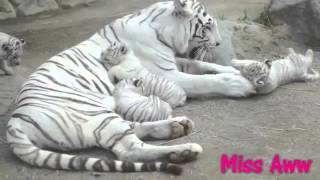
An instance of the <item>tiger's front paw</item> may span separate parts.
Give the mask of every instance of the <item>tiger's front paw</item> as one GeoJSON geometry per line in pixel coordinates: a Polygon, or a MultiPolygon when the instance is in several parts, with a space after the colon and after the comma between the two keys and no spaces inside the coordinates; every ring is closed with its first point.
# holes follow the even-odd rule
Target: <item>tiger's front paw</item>
{"type": "Polygon", "coordinates": [[[176,117],[171,119],[173,122],[171,124],[171,138],[176,138],[188,135],[191,133],[194,128],[194,122],[190,119],[184,116],[180,117],[176,117]]]}
{"type": "Polygon", "coordinates": [[[251,82],[242,76],[233,74],[223,74],[222,80],[223,86],[224,87],[222,93],[223,94],[229,97],[245,97],[256,93],[255,89],[251,82]]]}

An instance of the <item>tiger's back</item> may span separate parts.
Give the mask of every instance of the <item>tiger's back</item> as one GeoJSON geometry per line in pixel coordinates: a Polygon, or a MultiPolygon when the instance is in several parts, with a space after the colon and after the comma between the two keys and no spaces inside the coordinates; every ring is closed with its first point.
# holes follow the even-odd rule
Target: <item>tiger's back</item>
{"type": "MultiPolygon", "coordinates": [[[[174,56],[174,50],[162,41],[167,37],[159,37],[166,33],[159,31],[150,25],[152,21],[159,20],[158,25],[164,23],[182,24],[173,22],[176,18],[171,16],[174,8],[173,2],[164,2],[153,5],[146,9],[139,15],[135,14],[121,18],[106,26],[100,31],[87,40],[51,58],[36,70],[23,86],[16,100],[16,108],[7,126],[7,139],[13,151],[19,158],[28,163],[35,166],[67,170],[112,171],[163,171],[177,174],[181,173],[181,168],[173,164],[156,161],[161,158],[166,157],[172,162],[190,161],[203,151],[200,145],[192,143],[170,146],[158,146],[146,144],[139,138],[148,137],[153,137],[157,139],[165,139],[183,136],[191,132],[193,124],[187,117],[173,118],[160,122],[139,125],[140,129],[132,129],[132,125],[113,112],[114,106],[114,101],[111,95],[114,87],[108,78],[108,72],[100,60],[101,50],[109,46],[111,41],[123,40],[132,45],[138,53],[151,43],[157,47],[150,53],[150,58],[155,56],[165,61],[164,56],[174,56]],[[53,150],[65,151],[88,148],[89,147],[98,147],[111,150],[117,155],[120,160],[102,160],[97,158],[77,156],[54,152],[53,150]],[[133,35],[141,34],[141,32],[129,31],[130,25],[145,32],[146,37],[151,38],[147,41],[142,40],[137,44],[132,44],[133,35]],[[165,53],[158,56],[161,49],[165,53]],[[152,161],[149,163],[141,163],[145,161],[152,161]],[[160,127],[161,131],[153,128],[160,127]],[[170,22],[164,22],[164,20],[170,20],[170,22]],[[175,131],[170,129],[175,127],[175,131]]],[[[151,62],[152,66],[159,66],[163,69],[168,68],[151,62]]],[[[181,49],[184,43],[180,43],[181,49]]],[[[180,42],[179,38],[174,40],[180,42]]],[[[183,25],[177,28],[184,28],[183,25]]],[[[176,68],[173,62],[172,67],[176,68]]],[[[139,58],[144,57],[140,54],[139,58]]]]}

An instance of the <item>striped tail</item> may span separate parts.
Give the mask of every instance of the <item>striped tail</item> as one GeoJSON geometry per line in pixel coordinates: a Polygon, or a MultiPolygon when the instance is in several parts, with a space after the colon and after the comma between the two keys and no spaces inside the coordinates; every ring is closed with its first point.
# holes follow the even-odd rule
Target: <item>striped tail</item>
{"type": "Polygon", "coordinates": [[[16,155],[21,159],[29,164],[39,167],[43,167],[51,169],[80,171],[83,170],[101,172],[144,172],[159,171],[168,173],[176,175],[180,175],[182,172],[182,168],[178,165],[162,162],[149,162],[145,163],[141,162],[129,162],[114,160],[104,160],[100,159],[66,154],[58,153],[41,149],[32,143],[26,134],[21,130],[9,125],[7,131],[7,140],[9,144],[15,155],[16,155]]]}

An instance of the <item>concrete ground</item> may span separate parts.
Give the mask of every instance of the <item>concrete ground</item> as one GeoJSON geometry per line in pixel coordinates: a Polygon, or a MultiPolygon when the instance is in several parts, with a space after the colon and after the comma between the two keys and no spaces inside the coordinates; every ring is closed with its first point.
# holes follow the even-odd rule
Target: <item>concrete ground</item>
{"type": "MultiPolygon", "coordinates": [[[[17,70],[17,75],[10,77],[0,76],[0,180],[49,180],[60,179],[77,180],[122,179],[179,179],[183,180],[204,179],[268,180],[305,179],[320,179],[320,158],[318,154],[320,146],[320,118],[320,82],[308,83],[294,83],[280,88],[270,95],[252,97],[244,99],[234,99],[222,98],[195,100],[190,100],[186,106],[176,110],[175,115],[187,115],[196,122],[196,132],[190,136],[168,142],[152,142],[156,143],[165,143],[172,144],[190,142],[198,142],[205,150],[196,161],[184,165],[184,172],[182,176],[176,177],[160,173],[131,173],[127,174],[115,173],[105,173],[94,175],[88,172],[74,172],[56,171],[31,167],[17,159],[10,151],[5,141],[5,129],[13,99],[21,84],[32,71],[45,60],[64,49],[69,47],[87,38],[105,24],[117,17],[132,11],[146,6],[155,0],[132,0],[121,4],[116,0],[110,0],[106,2],[100,1],[88,7],[80,7],[70,10],[44,14],[23,19],[0,22],[0,31],[7,32],[26,39],[28,43],[25,54],[23,64],[17,70]],[[260,174],[222,174],[220,170],[220,158],[222,154],[241,154],[248,158],[265,160],[264,173],[260,174]],[[313,159],[313,165],[310,173],[306,175],[273,175],[269,173],[270,162],[274,154],[279,154],[283,157],[289,159],[313,159]]],[[[241,16],[244,9],[246,8],[251,17],[256,17],[268,0],[256,2],[252,0],[242,0],[237,2],[229,0],[216,0],[212,2],[208,0],[205,2],[213,14],[223,15],[227,18],[236,19],[241,16]]],[[[100,150],[89,150],[81,154],[98,154],[103,157],[106,153],[100,150]]],[[[319,70],[320,66],[319,60],[320,54],[318,52],[314,67],[319,70]]],[[[255,47],[250,47],[250,40],[247,49],[242,53],[250,53],[255,47]]],[[[288,46],[285,42],[283,46],[288,46]]]]}

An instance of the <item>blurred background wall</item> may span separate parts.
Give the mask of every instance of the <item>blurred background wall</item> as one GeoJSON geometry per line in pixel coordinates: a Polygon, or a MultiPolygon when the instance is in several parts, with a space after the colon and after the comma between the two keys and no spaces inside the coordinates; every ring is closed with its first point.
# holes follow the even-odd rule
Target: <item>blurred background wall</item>
{"type": "MultiPolygon", "coordinates": [[[[119,5],[122,4],[131,3],[132,0],[125,1],[121,0],[113,1],[115,0],[0,0],[0,20],[11,18],[14,18],[22,16],[28,16],[50,11],[55,11],[61,9],[67,9],[72,8],[78,6],[89,6],[93,3],[101,3],[102,6],[107,6],[117,1],[119,5]]],[[[270,0],[203,0],[204,3],[211,4],[209,8],[214,9],[214,14],[225,18],[235,18],[245,14],[246,15],[253,18],[255,17],[269,4],[270,0]]],[[[151,4],[155,0],[149,0],[151,4]]]]}

